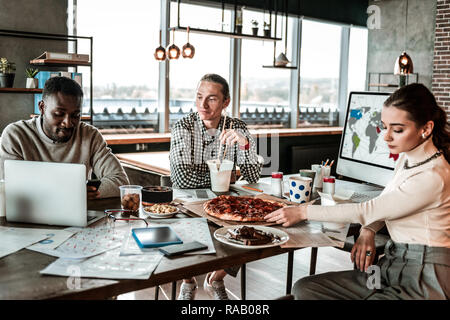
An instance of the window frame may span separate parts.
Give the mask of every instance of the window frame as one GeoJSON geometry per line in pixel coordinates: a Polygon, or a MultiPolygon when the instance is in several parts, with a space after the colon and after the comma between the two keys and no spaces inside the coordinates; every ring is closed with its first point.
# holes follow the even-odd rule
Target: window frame
{"type": "MultiPolygon", "coordinates": [[[[289,104],[291,111],[291,119],[290,128],[298,128],[300,112],[300,84],[302,80],[300,76],[302,43],[299,35],[302,31],[302,25],[303,19],[324,23],[337,25],[341,27],[340,61],[339,68],[338,101],[338,108],[339,114],[338,125],[342,126],[344,122],[347,96],[349,63],[349,46],[351,25],[318,19],[301,17],[296,16],[294,19],[291,14],[293,25],[290,39],[288,39],[292,48],[292,64],[299,67],[296,69],[292,69],[285,71],[290,73],[289,96],[289,104]]],[[[240,97],[242,40],[237,38],[230,38],[230,67],[229,84],[230,88],[232,117],[240,117],[240,97]]],[[[170,132],[169,123],[170,112],[169,103],[170,80],[169,76],[170,72],[170,61],[166,60],[159,63],[158,98],[158,133],[165,133],[170,132]]],[[[160,0],[160,29],[163,30],[161,40],[161,45],[167,48],[170,38],[170,8],[171,0],[160,0]]],[[[234,12],[232,10],[230,23],[233,28],[234,22],[234,12]]],[[[208,3],[198,3],[198,5],[208,6],[208,3]]],[[[76,0],[73,0],[68,3],[75,3],[76,6],[76,0]]],[[[71,26],[76,30],[76,23],[71,26]]]]}

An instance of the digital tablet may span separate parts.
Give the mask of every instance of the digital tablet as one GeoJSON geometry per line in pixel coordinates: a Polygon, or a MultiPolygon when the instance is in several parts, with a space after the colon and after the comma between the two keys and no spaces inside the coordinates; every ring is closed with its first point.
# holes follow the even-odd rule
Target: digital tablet
{"type": "Polygon", "coordinates": [[[171,227],[167,226],[158,226],[156,227],[140,228],[136,228],[132,229],[132,235],[140,248],[147,248],[160,247],[169,245],[174,244],[179,244],[184,243],[176,234],[171,227]]]}

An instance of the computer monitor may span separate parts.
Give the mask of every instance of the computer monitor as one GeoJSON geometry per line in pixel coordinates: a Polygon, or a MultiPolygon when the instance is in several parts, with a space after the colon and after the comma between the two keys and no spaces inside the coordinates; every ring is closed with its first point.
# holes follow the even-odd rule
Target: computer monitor
{"type": "Polygon", "coordinates": [[[381,119],[381,113],[383,104],[390,94],[381,92],[351,92],[349,96],[344,126],[341,140],[336,172],[337,174],[381,186],[385,186],[392,177],[395,165],[398,155],[391,154],[383,137],[381,119]]]}

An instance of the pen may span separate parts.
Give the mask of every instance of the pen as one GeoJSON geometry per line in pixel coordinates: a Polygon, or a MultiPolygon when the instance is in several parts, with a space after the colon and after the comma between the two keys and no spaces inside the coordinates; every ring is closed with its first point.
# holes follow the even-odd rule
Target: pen
{"type": "Polygon", "coordinates": [[[327,159],[324,165],[326,167],[329,161],[329,159],[327,159]]]}
{"type": "Polygon", "coordinates": [[[265,192],[262,190],[258,189],[247,186],[242,186],[242,188],[243,188],[259,192],[265,192]]]}
{"type": "Polygon", "coordinates": [[[329,166],[330,166],[331,169],[332,164],[333,166],[334,160],[332,160],[329,166]]]}

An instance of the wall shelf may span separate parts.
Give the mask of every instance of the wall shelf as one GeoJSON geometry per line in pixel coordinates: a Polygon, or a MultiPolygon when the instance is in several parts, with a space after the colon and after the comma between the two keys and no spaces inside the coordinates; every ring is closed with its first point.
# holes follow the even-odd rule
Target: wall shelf
{"type": "Polygon", "coordinates": [[[285,69],[297,69],[297,66],[283,66],[267,65],[263,65],[263,68],[270,68],[285,69]]]}
{"type": "MultiPolygon", "coordinates": [[[[194,28],[189,27],[189,32],[203,34],[207,34],[211,35],[227,37],[244,39],[253,40],[260,40],[275,41],[279,41],[283,39],[281,38],[275,38],[256,35],[237,33],[227,32],[215,30],[202,29],[194,28]]],[[[183,27],[179,26],[180,27],[174,27],[168,29],[171,31],[173,30],[178,31],[187,32],[187,27],[183,27]]]]}
{"type": "Polygon", "coordinates": [[[42,93],[43,90],[41,89],[37,89],[19,88],[0,88],[0,93],[28,93],[33,94],[42,93]]]}
{"type": "MultiPolygon", "coordinates": [[[[76,54],[78,51],[78,41],[82,39],[89,41],[89,53],[90,61],[71,60],[51,59],[35,59],[29,60],[30,65],[46,67],[57,67],[59,68],[74,67],[76,72],[78,71],[78,67],[84,66],[89,67],[89,95],[90,99],[89,116],[82,116],[81,119],[89,121],[92,125],[93,113],[93,59],[93,37],[80,36],[74,35],[59,34],[35,32],[0,29],[0,36],[7,37],[29,39],[36,39],[58,41],[68,43],[74,43],[74,48],[76,54]]],[[[40,94],[44,91],[41,89],[9,88],[0,89],[0,93],[17,93],[36,94],[40,94]]]]}
{"type": "MultiPolygon", "coordinates": [[[[90,121],[91,119],[91,117],[89,116],[81,116],[81,118],[79,118],[83,121],[90,121]]],[[[41,114],[36,114],[32,113],[34,114],[30,114],[30,118],[35,118],[39,116],[41,114]]]]}
{"type": "Polygon", "coordinates": [[[54,67],[52,66],[61,67],[67,67],[86,66],[91,66],[93,65],[89,62],[77,61],[79,62],[62,60],[51,59],[47,59],[44,61],[37,62],[33,60],[29,61],[31,65],[54,67]]]}

